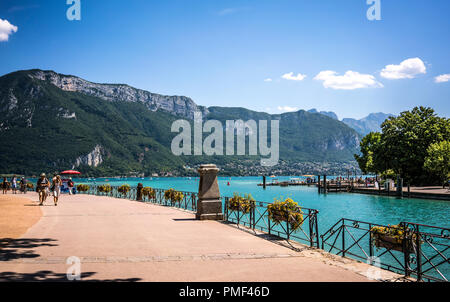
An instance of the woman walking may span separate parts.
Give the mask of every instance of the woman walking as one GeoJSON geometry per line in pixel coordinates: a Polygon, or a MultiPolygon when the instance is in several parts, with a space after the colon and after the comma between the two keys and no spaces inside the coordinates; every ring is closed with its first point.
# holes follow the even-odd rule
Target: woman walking
{"type": "Polygon", "coordinates": [[[61,177],[58,175],[52,179],[53,184],[52,185],[52,189],[53,193],[54,201],[55,206],[59,205],[58,204],[59,197],[61,193],[61,189],[62,183],[61,177]]]}

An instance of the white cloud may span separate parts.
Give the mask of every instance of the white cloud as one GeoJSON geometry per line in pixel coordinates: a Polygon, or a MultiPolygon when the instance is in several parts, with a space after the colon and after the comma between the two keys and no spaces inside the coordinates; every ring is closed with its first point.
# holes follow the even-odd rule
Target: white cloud
{"type": "Polygon", "coordinates": [[[449,82],[450,80],[450,74],[442,74],[444,75],[440,75],[436,77],[435,76],[435,81],[436,83],[440,83],[449,82]]]}
{"type": "Polygon", "coordinates": [[[326,88],[330,88],[338,90],[352,90],[364,88],[380,88],[384,86],[377,81],[373,75],[367,74],[361,74],[357,72],[353,71],[348,71],[343,75],[339,75],[334,71],[322,71],[313,79],[323,81],[323,86],[326,88]]]}
{"type": "Polygon", "coordinates": [[[270,78],[268,78],[263,81],[265,82],[270,82],[274,81],[270,78]]]}
{"type": "Polygon", "coordinates": [[[0,19],[0,42],[4,42],[9,40],[9,36],[13,33],[14,33],[18,31],[18,27],[11,24],[8,20],[4,20],[0,19]]]}
{"type": "Polygon", "coordinates": [[[419,58],[412,58],[403,61],[398,65],[388,65],[381,71],[380,75],[387,79],[411,79],[415,78],[418,74],[426,74],[426,67],[423,61],[419,58]]]}
{"type": "Polygon", "coordinates": [[[299,110],[300,109],[296,107],[284,106],[279,106],[277,107],[278,111],[283,112],[294,112],[299,110]]]}
{"type": "Polygon", "coordinates": [[[305,79],[306,77],[306,75],[303,75],[299,73],[297,76],[294,76],[294,72],[289,72],[291,73],[284,74],[282,77],[283,79],[295,81],[301,81],[305,79]]]}

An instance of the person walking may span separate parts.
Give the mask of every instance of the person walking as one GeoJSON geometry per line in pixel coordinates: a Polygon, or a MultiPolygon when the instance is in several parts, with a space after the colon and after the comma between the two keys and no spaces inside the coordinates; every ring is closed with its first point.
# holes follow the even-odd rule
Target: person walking
{"type": "Polygon", "coordinates": [[[48,190],[50,185],[49,181],[46,177],[45,173],[42,173],[40,176],[39,180],[37,182],[37,189],[36,189],[39,194],[39,198],[40,204],[38,205],[42,206],[46,200],[47,198],[47,190],[48,190]]]}
{"type": "Polygon", "coordinates": [[[52,185],[52,189],[54,201],[54,205],[57,206],[58,204],[58,202],[61,192],[62,181],[60,176],[58,175],[56,175],[52,180],[53,184],[52,185]]]}
{"type": "Polygon", "coordinates": [[[11,184],[12,192],[13,194],[17,194],[17,179],[16,175],[14,175],[11,180],[11,184]]]}
{"type": "Polygon", "coordinates": [[[69,195],[72,195],[73,194],[74,182],[73,182],[71,177],[70,176],[67,186],[68,184],[69,191],[69,195]]]}
{"type": "Polygon", "coordinates": [[[1,185],[2,190],[3,194],[7,194],[8,184],[7,179],[5,176],[1,185]]]}
{"type": "Polygon", "coordinates": [[[20,181],[20,189],[23,194],[26,194],[27,192],[27,181],[23,176],[20,181]]]}

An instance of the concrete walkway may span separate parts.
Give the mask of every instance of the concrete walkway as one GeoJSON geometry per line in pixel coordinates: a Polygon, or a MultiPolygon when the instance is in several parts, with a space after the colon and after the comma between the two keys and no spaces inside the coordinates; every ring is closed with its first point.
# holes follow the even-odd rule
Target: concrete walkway
{"type": "MultiPolygon", "coordinates": [[[[47,200],[47,205],[41,208],[43,214],[39,221],[18,239],[10,239],[4,248],[0,250],[0,281],[43,280],[66,281],[66,273],[69,267],[66,263],[68,257],[75,256],[81,259],[82,280],[141,281],[318,281],[371,281],[362,274],[374,270],[370,266],[317,251],[301,246],[302,251],[298,252],[231,226],[224,223],[208,221],[204,222],[196,221],[193,214],[176,209],[120,199],[82,195],[71,196],[63,195],[58,207],[53,206],[51,198],[47,200]]],[[[37,206],[37,195],[33,193],[28,195],[29,203],[21,206],[37,206]]],[[[394,274],[383,272],[384,279],[395,278],[394,274]]]]}

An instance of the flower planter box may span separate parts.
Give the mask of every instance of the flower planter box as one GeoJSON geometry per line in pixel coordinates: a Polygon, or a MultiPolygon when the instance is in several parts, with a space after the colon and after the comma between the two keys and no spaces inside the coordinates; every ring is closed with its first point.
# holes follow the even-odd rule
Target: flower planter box
{"type": "Polygon", "coordinates": [[[409,253],[413,253],[413,247],[412,240],[408,238],[404,239],[398,240],[398,238],[392,236],[379,234],[373,234],[374,241],[374,245],[378,248],[383,248],[398,251],[403,253],[405,252],[404,247],[404,242],[406,239],[406,245],[408,254],[409,253]]]}
{"type": "Polygon", "coordinates": [[[255,204],[252,204],[247,207],[248,206],[243,206],[239,204],[239,205],[234,204],[234,205],[229,204],[228,207],[229,210],[233,211],[237,211],[242,212],[247,214],[250,213],[251,210],[255,208],[255,204]]]}
{"type": "Polygon", "coordinates": [[[287,216],[283,213],[273,213],[272,216],[273,219],[277,221],[287,221],[287,216]]]}
{"type": "Polygon", "coordinates": [[[290,224],[295,224],[299,223],[299,227],[303,224],[304,220],[300,221],[300,222],[295,219],[290,213],[289,216],[289,220],[285,213],[276,212],[272,214],[272,220],[277,221],[281,221],[288,222],[288,219],[290,224]]]}

